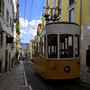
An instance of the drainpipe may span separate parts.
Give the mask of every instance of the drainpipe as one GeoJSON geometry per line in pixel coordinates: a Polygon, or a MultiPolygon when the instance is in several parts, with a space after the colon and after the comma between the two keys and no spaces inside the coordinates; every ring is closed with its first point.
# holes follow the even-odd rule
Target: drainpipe
{"type": "Polygon", "coordinates": [[[80,0],[80,7],[79,11],[80,9],[79,14],[79,19],[80,31],[80,36],[81,34],[81,23],[82,19],[81,21],[82,17],[82,0],[80,0]]]}
{"type": "Polygon", "coordinates": [[[80,38],[79,42],[80,42],[79,46],[79,50],[80,60],[81,63],[81,27],[82,15],[82,0],[78,0],[80,1],[79,14],[79,24],[80,34],[80,38]]]}

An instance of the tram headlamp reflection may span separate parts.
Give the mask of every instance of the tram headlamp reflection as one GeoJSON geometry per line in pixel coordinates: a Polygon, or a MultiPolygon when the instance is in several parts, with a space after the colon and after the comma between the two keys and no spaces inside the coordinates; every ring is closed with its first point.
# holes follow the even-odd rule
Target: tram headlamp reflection
{"type": "Polygon", "coordinates": [[[55,70],[56,68],[56,63],[51,63],[51,69],[55,70]]]}

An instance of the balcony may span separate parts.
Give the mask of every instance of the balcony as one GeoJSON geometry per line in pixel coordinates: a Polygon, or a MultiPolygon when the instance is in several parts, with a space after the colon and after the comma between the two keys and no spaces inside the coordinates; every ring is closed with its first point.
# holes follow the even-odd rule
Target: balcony
{"type": "Polygon", "coordinates": [[[45,20],[48,21],[58,21],[59,17],[59,16],[61,13],[61,9],[57,8],[52,8],[51,7],[52,13],[48,13],[48,12],[47,10],[44,14],[43,12],[43,17],[45,17],[45,20]]]}

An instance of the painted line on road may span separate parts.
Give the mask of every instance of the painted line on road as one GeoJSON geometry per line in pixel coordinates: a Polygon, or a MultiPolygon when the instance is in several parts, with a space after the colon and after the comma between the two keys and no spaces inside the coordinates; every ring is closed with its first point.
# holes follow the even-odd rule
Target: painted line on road
{"type": "Polygon", "coordinates": [[[24,70],[24,76],[25,82],[25,86],[29,87],[30,90],[32,90],[32,87],[31,86],[27,84],[26,74],[25,71],[25,67],[24,70]]]}
{"type": "Polygon", "coordinates": [[[24,72],[24,76],[25,82],[25,86],[29,86],[27,84],[26,74],[25,73],[25,69],[24,72]]]}
{"type": "Polygon", "coordinates": [[[35,64],[30,61],[28,61],[29,63],[33,64],[35,64]]]}

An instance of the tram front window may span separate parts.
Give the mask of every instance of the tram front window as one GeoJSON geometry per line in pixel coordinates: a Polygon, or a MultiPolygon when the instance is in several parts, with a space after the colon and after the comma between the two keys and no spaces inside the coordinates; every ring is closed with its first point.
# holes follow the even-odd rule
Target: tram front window
{"type": "Polygon", "coordinates": [[[60,35],[60,57],[63,58],[72,58],[73,56],[73,36],[68,34],[62,34],[64,35],[60,35]]]}
{"type": "Polygon", "coordinates": [[[52,35],[48,35],[48,58],[57,58],[58,54],[57,56],[57,35],[55,34],[50,34],[52,35]]]}

